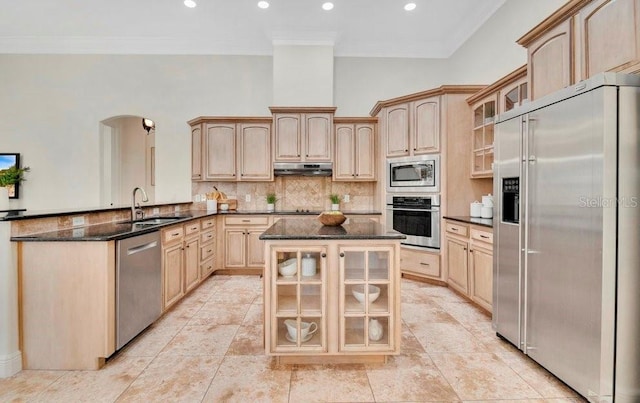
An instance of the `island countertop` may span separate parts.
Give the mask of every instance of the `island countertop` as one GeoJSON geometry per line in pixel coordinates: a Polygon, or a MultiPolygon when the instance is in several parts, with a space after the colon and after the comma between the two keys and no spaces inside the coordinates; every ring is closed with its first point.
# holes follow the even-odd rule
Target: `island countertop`
{"type": "Polygon", "coordinates": [[[358,239],[405,239],[406,236],[383,225],[370,219],[360,218],[350,218],[347,222],[340,226],[324,226],[316,218],[285,218],[279,220],[260,235],[259,240],[316,240],[335,239],[339,240],[358,239]]]}

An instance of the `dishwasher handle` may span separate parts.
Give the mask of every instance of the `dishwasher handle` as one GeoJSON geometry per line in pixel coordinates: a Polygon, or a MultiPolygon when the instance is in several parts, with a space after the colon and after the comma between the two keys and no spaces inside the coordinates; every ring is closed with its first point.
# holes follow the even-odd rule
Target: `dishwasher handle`
{"type": "Polygon", "coordinates": [[[130,248],[127,251],[127,255],[132,255],[149,249],[154,248],[158,246],[158,242],[157,241],[153,241],[146,244],[141,245],[130,248]]]}

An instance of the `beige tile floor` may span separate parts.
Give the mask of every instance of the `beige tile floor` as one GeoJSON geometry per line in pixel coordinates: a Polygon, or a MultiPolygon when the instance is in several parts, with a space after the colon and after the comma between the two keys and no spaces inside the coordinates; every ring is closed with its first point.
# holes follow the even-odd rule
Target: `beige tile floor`
{"type": "Polygon", "coordinates": [[[0,402],[311,402],[579,402],[583,400],[549,373],[495,336],[491,329],[490,318],[447,288],[402,279],[402,353],[384,364],[368,365],[277,365],[264,354],[262,346],[262,279],[246,276],[212,276],[157,322],[110,359],[105,367],[98,371],[41,371],[25,370],[10,378],[0,380],[0,402]]]}

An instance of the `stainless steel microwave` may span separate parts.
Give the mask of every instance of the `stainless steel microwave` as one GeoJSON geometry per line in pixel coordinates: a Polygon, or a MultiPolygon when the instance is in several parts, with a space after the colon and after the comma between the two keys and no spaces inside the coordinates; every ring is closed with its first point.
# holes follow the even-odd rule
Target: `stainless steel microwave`
{"type": "Polygon", "coordinates": [[[440,159],[440,155],[435,155],[426,155],[414,157],[406,157],[390,159],[387,160],[388,170],[387,191],[392,193],[397,192],[420,192],[439,193],[440,159]]]}

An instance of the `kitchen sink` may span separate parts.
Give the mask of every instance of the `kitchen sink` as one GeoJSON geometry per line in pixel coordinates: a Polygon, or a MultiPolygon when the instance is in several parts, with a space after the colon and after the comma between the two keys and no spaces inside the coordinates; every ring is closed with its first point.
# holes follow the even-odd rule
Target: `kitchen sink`
{"type": "Polygon", "coordinates": [[[178,220],[186,218],[187,217],[151,217],[143,219],[134,221],[123,221],[118,224],[124,224],[131,225],[135,228],[139,229],[144,228],[165,224],[178,220]]]}

